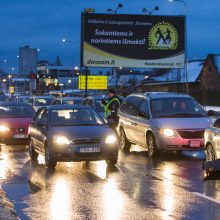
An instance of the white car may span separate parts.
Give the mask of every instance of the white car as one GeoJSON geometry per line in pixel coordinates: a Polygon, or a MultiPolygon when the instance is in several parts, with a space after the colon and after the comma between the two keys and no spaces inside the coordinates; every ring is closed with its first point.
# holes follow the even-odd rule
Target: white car
{"type": "Polygon", "coordinates": [[[212,161],[218,159],[220,159],[220,117],[218,118],[217,118],[215,122],[209,127],[205,130],[205,137],[206,161],[212,161]]]}

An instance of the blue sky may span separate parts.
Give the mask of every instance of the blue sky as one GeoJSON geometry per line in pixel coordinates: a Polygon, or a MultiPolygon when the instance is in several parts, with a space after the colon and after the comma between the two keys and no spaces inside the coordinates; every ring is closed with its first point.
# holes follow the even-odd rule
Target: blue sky
{"type": "MultiPolygon", "coordinates": [[[[185,15],[185,8],[183,4],[179,2],[170,2],[167,0],[122,0],[120,1],[112,0],[25,0],[0,0],[0,25],[1,29],[0,40],[0,67],[6,68],[18,65],[17,59],[18,49],[20,46],[29,45],[33,47],[43,49],[39,54],[39,58],[44,59],[49,59],[52,63],[58,54],[65,65],[79,65],[80,41],[80,15],[84,8],[95,8],[97,13],[105,13],[108,8],[115,9],[119,3],[123,3],[123,8],[118,12],[122,13],[141,14],[143,8],[151,9],[158,5],[160,10],[152,13],[156,15],[185,15]],[[73,42],[74,44],[62,43],[61,39],[65,37],[73,42]],[[6,64],[2,61],[5,59],[9,60],[6,64]]],[[[188,58],[195,59],[203,58],[209,53],[220,53],[220,27],[219,23],[220,19],[220,7],[219,0],[184,0],[187,4],[187,12],[188,58]]]]}

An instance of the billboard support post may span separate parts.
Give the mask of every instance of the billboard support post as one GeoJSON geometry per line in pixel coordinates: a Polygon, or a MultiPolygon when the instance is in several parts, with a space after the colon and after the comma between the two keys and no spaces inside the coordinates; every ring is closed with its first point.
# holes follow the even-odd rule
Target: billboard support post
{"type": "Polygon", "coordinates": [[[87,97],[88,93],[88,67],[86,67],[85,70],[85,97],[87,97]]]}

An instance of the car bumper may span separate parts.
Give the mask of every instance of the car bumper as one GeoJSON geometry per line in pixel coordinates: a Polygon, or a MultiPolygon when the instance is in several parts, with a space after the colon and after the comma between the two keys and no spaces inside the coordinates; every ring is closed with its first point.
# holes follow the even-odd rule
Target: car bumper
{"type": "Polygon", "coordinates": [[[28,144],[29,140],[28,138],[28,134],[24,134],[10,133],[12,134],[0,135],[0,143],[9,144],[14,144],[12,145],[21,144],[28,144]]]}
{"type": "Polygon", "coordinates": [[[54,158],[58,161],[92,161],[105,160],[109,160],[113,158],[113,157],[117,157],[118,153],[118,149],[117,145],[111,146],[89,145],[91,146],[76,146],[71,145],[67,146],[53,146],[52,154],[54,158]],[[79,152],[79,148],[100,148],[100,152],[79,152]]]}
{"type": "Polygon", "coordinates": [[[191,151],[204,150],[205,148],[204,143],[204,139],[184,139],[180,137],[171,138],[163,137],[162,137],[161,136],[156,139],[157,141],[157,146],[159,150],[164,151],[191,151]],[[201,144],[198,146],[193,146],[191,145],[192,141],[197,141],[201,144]]]}

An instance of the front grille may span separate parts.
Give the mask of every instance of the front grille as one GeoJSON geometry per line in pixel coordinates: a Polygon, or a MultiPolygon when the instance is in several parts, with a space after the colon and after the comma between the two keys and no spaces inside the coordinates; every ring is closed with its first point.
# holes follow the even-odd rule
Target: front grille
{"type": "Polygon", "coordinates": [[[75,139],[74,138],[73,143],[77,145],[92,144],[99,144],[101,142],[101,138],[91,138],[87,137],[89,138],[85,137],[87,138],[83,138],[75,139]]]}
{"type": "Polygon", "coordinates": [[[204,132],[206,131],[202,130],[177,130],[178,133],[182,138],[187,139],[200,139],[204,138],[204,132]]]}

